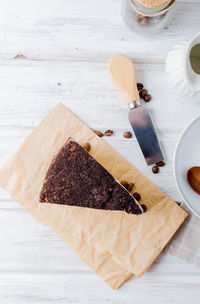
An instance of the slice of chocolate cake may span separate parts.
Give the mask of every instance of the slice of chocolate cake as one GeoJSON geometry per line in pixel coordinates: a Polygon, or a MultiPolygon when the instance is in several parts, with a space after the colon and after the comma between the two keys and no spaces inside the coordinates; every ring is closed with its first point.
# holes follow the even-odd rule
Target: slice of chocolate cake
{"type": "Polygon", "coordinates": [[[140,214],[144,211],[142,208],[123,186],[117,182],[113,176],[103,167],[87,152],[76,142],[70,139],[63,145],[63,146],[53,160],[47,172],[40,195],[40,202],[45,203],[61,204],[65,205],[85,207],[109,210],[119,210],[134,214],[140,214]]]}

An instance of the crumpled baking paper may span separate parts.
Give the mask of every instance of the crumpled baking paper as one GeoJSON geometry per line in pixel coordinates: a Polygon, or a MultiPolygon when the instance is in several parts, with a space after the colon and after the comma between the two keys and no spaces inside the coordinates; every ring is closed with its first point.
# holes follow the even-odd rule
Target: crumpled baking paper
{"type": "Polygon", "coordinates": [[[58,104],[47,116],[25,141],[17,152],[8,160],[0,171],[0,185],[29,212],[42,223],[49,225],[74,249],[78,256],[103,278],[112,288],[116,289],[133,274],[140,276],[147,270],[169,241],[186,217],[187,213],[152,183],[127,161],[108,145],[62,104],[58,104]],[[53,157],[70,136],[80,144],[87,142],[91,144],[90,154],[110,172],[118,181],[126,180],[135,184],[134,190],[141,194],[141,202],[147,206],[147,212],[139,216],[133,215],[118,211],[99,210],[61,205],[39,204],[39,195],[47,171],[53,157]]]}

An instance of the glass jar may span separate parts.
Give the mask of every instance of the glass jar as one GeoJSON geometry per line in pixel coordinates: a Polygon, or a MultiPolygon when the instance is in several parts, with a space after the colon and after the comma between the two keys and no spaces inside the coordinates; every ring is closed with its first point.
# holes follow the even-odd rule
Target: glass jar
{"type": "Polygon", "coordinates": [[[122,17],[124,21],[130,29],[131,28],[135,32],[141,35],[145,35],[147,36],[151,35],[156,34],[166,27],[172,14],[173,9],[171,9],[175,2],[175,0],[135,0],[122,0],[122,17]]]}

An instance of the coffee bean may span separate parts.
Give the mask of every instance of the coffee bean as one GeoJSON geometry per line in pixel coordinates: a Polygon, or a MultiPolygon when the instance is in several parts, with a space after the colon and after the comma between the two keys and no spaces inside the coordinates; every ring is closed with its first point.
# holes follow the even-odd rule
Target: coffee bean
{"type": "Polygon", "coordinates": [[[144,98],[145,102],[147,102],[151,101],[152,98],[150,94],[147,94],[144,98]]]}
{"type": "Polygon", "coordinates": [[[138,207],[136,210],[136,214],[140,215],[141,213],[141,211],[138,207]]]}
{"type": "Polygon", "coordinates": [[[109,136],[113,135],[113,130],[106,130],[104,134],[105,136],[109,136]]]}
{"type": "Polygon", "coordinates": [[[137,83],[137,87],[138,91],[141,91],[143,88],[144,87],[142,83],[137,83]]]}
{"type": "Polygon", "coordinates": [[[143,208],[143,212],[146,212],[147,208],[146,205],[142,204],[141,205],[142,210],[143,208]]]}
{"type": "Polygon", "coordinates": [[[139,201],[141,197],[139,193],[135,192],[134,191],[133,196],[137,201],[139,201]]]}
{"type": "Polygon", "coordinates": [[[132,133],[129,131],[127,131],[123,133],[123,137],[127,138],[131,138],[132,137],[132,133]]]}
{"type": "Polygon", "coordinates": [[[122,185],[127,189],[129,185],[127,181],[123,180],[122,182],[121,180],[121,185],[122,185]]]}
{"type": "Polygon", "coordinates": [[[91,148],[91,147],[90,143],[84,143],[86,144],[82,145],[83,149],[89,152],[89,151],[91,148]]]}
{"type": "Polygon", "coordinates": [[[131,192],[134,186],[134,183],[130,183],[128,186],[128,188],[127,188],[129,192],[131,192]]]}
{"type": "Polygon", "coordinates": [[[160,161],[155,164],[159,167],[163,167],[165,164],[165,162],[164,161],[160,161]]]}
{"type": "Polygon", "coordinates": [[[152,168],[152,172],[155,174],[156,174],[160,171],[159,170],[158,166],[153,166],[152,168]]]}
{"type": "Polygon", "coordinates": [[[145,98],[145,97],[148,93],[149,92],[145,89],[141,90],[139,94],[140,96],[140,98],[145,98]]]}
{"type": "Polygon", "coordinates": [[[61,86],[61,83],[58,82],[58,84],[57,82],[58,86],[61,86]]]}
{"type": "Polygon", "coordinates": [[[94,130],[94,133],[100,137],[104,136],[102,135],[104,134],[100,131],[94,130]]]}

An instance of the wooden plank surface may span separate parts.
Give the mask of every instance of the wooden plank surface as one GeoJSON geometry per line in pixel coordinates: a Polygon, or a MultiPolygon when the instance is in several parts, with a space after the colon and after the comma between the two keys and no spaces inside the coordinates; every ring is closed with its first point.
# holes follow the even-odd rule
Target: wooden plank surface
{"type": "Polygon", "coordinates": [[[171,46],[179,40],[189,37],[198,31],[199,27],[199,21],[200,1],[177,1],[176,10],[174,17],[167,29],[157,36],[145,38],[138,37],[128,30],[121,20],[120,9],[121,0],[98,1],[100,0],[41,0],[30,1],[22,0],[18,0],[17,5],[14,0],[9,0],[2,3],[0,14],[0,25],[1,29],[0,42],[1,47],[0,52],[0,58],[13,58],[18,54],[22,54],[29,58],[52,60],[80,60],[80,59],[93,61],[106,60],[115,53],[125,53],[139,62],[163,62],[167,53],[171,46]]]}
{"type": "MultiPolygon", "coordinates": [[[[200,105],[198,96],[192,100],[185,99],[171,92],[167,86],[164,71],[164,63],[167,53],[175,42],[191,36],[199,30],[200,22],[200,1],[177,1],[176,13],[170,25],[158,36],[146,38],[137,37],[124,26],[120,17],[120,1],[74,0],[37,0],[33,1],[17,0],[8,0],[1,3],[0,19],[0,166],[16,150],[26,137],[38,124],[57,102],[62,102],[81,118],[91,128],[100,130],[113,129],[115,134],[105,140],[175,200],[181,200],[176,188],[173,177],[173,153],[180,134],[189,121],[200,114],[200,105]],[[123,132],[130,129],[127,117],[127,107],[109,79],[106,70],[107,59],[117,53],[123,53],[131,57],[136,62],[137,80],[143,83],[153,96],[152,102],[145,105],[152,115],[165,156],[167,164],[159,175],[153,175],[150,168],[146,166],[135,138],[129,140],[122,137],[123,132]]],[[[198,303],[199,297],[200,270],[164,252],[141,280],[134,277],[117,291],[113,291],[81,261],[77,258],[70,248],[48,228],[38,223],[0,188],[0,300],[1,304],[91,303],[129,304],[148,303],[198,303]]]]}

